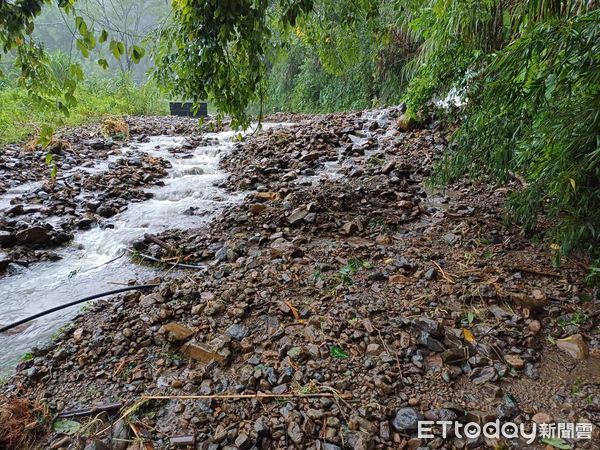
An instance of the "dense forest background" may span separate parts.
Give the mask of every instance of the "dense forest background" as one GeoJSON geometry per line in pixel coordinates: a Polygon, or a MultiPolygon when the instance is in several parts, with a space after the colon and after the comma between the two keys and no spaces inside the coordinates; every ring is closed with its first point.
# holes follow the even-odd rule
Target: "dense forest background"
{"type": "MultiPolygon", "coordinates": [[[[0,143],[22,140],[47,125],[76,124],[108,114],[165,114],[167,99],[207,100],[218,110],[233,117],[234,124],[247,125],[253,112],[325,112],[362,109],[406,102],[405,127],[424,126],[434,117],[456,125],[450,148],[433,178],[443,184],[466,173],[499,183],[517,177],[524,187],[512,196],[508,211],[529,230],[536,230],[540,212],[554,223],[551,241],[559,259],[576,248],[598,258],[600,227],[600,69],[600,12],[595,1],[569,0],[504,1],[500,0],[340,0],[237,0],[233,1],[161,0],[61,0],[53,6],[34,0],[32,9],[5,2],[0,5],[0,42],[6,53],[0,63],[5,76],[0,83],[0,143]]],[[[593,268],[592,277],[600,277],[600,272],[593,268]]]]}

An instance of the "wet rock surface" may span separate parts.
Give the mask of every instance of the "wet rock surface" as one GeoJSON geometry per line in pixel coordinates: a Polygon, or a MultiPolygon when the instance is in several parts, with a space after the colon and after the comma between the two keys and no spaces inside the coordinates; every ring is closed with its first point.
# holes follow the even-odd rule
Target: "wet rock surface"
{"type": "MultiPolygon", "coordinates": [[[[446,146],[448,131],[438,126],[420,129],[397,127],[401,109],[310,117],[286,116],[277,120],[298,122],[280,130],[266,130],[241,142],[221,164],[231,175],[224,185],[232,191],[246,191],[242,203],[227,208],[209,227],[200,230],[173,230],[136,241],[138,252],[198,267],[164,280],[153,293],[132,292],[95,303],[88,312],[77,317],[70,328],[32,356],[2,388],[6,395],[41,395],[51,412],[63,412],[96,404],[121,403],[129,405],[145,394],[171,397],[146,403],[132,414],[127,408],[102,418],[107,425],[127,410],[129,429],[116,430],[132,439],[132,432],[158,448],[174,448],[177,439],[190,443],[190,435],[197,449],[242,448],[354,449],[389,448],[489,448],[503,444],[454,438],[417,439],[416,430],[419,419],[467,421],[510,420],[527,424],[546,420],[599,422],[599,337],[596,293],[584,283],[585,270],[570,261],[557,270],[551,266],[551,249],[527,240],[518,227],[504,225],[502,207],[508,192],[518,185],[500,188],[466,180],[451,186],[443,193],[424,189],[424,181],[446,146]]],[[[78,439],[51,432],[45,444],[83,448],[78,439]]],[[[111,435],[95,436],[92,446],[109,445],[111,435]]],[[[96,204],[94,218],[101,206],[118,209],[127,203],[96,204]]],[[[55,232],[40,224],[39,237],[55,232]]],[[[594,441],[579,441],[579,448],[593,448],[594,441]]],[[[523,442],[504,443],[515,448],[528,448],[523,442]]]]}
{"type": "Polygon", "coordinates": [[[0,246],[6,253],[6,258],[14,264],[25,265],[41,260],[52,260],[54,256],[51,249],[71,240],[74,232],[97,226],[110,226],[110,218],[126,209],[128,204],[145,200],[151,196],[144,188],[162,185],[162,179],[166,174],[170,164],[162,158],[156,158],[135,149],[136,145],[148,141],[149,136],[164,135],[179,135],[188,137],[181,147],[171,151],[185,151],[203,143],[197,121],[181,118],[148,117],[132,118],[127,119],[131,137],[126,142],[103,138],[97,125],[64,130],[56,136],[61,146],[45,149],[38,145],[8,145],[0,153],[0,246]],[[47,152],[52,153],[57,166],[56,178],[51,178],[51,169],[46,163],[47,152]]]}

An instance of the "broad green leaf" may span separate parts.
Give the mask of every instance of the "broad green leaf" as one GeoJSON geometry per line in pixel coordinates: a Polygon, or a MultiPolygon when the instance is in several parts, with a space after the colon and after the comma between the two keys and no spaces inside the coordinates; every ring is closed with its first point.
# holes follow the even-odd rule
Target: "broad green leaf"
{"type": "Polygon", "coordinates": [[[109,66],[107,61],[105,60],[107,59],[99,59],[97,62],[99,66],[103,68],[104,70],[108,69],[109,66]]]}
{"type": "Polygon", "coordinates": [[[137,64],[141,59],[144,55],[145,52],[144,49],[136,45],[134,45],[130,48],[131,52],[131,55],[133,62],[137,64]]]}
{"type": "Polygon", "coordinates": [[[71,93],[67,92],[68,93],[65,93],[64,97],[67,105],[71,106],[75,106],[77,103],[76,97],[71,93]]]}
{"type": "Polygon", "coordinates": [[[75,19],[76,27],[80,34],[83,36],[87,35],[88,31],[87,25],[84,20],[81,16],[77,16],[75,19]]]}
{"type": "Polygon", "coordinates": [[[41,127],[41,129],[39,137],[37,142],[44,147],[45,147],[51,142],[54,131],[52,127],[45,125],[41,127]]]}
{"type": "Polygon", "coordinates": [[[84,79],[84,75],[83,71],[81,67],[78,63],[72,63],[69,68],[71,76],[80,81],[84,79]]]}
{"type": "Polygon", "coordinates": [[[81,424],[75,421],[63,419],[55,422],[53,426],[55,432],[60,434],[73,435],[77,433],[81,429],[81,424]]]}
{"type": "Polygon", "coordinates": [[[63,83],[63,86],[65,90],[72,92],[76,89],[76,83],[73,79],[69,78],[66,78],[63,83]]]}
{"type": "Polygon", "coordinates": [[[108,37],[108,33],[106,30],[102,30],[102,31],[98,40],[99,43],[105,43],[108,37]]]}
{"type": "Polygon", "coordinates": [[[116,59],[120,59],[125,53],[125,47],[123,43],[118,41],[112,40],[110,41],[109,47],[113,54],[116,59]]]}
{"type": "Polygon", "coordinates": [[[54,133],[54,129],[51,127],[47,125],[43,125],[40,132],[40,136],[45,138],[50,139],[54,133]]]}
{"type": "Polygon", "coordinates": [[[335,358],[347,358],[350,356],[342,350],[339,346],[332,346],[330,349],[330,355],[335,358]]]}
{"type": "Polygon", "coordinates": [[[77,39],[76,42],[76,46],[78,50],[79,50],[83,57],[87,58],[89,55],[89,51],[86,44],[83,40],[79,39],[77,39]]]}
{"type": "Polygon", "coordinates": [[[93,49],[96,47],[96,40],[93,34],[92,33],[88,33],[88,34],[84,39],[88,49],[92,50],[93,49]]]}
{"type": "Polygon", "coordinates": [[[569,450],[572,448],[570,444],[560,438],[546,438],[541,440],[541,442],[552,446],[561,450],[569,450]]]}
{"type": "Polygon", "coordinates": [[[57,101],[57,109],[66,116],[68,117],[70,114],[70,112],[68,108],[63,102],[59,101],[57,101]]]}

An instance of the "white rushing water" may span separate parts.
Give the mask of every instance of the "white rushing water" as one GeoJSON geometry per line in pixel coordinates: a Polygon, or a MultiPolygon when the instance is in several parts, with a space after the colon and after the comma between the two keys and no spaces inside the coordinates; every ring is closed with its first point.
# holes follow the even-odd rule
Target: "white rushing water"
{"type": "Polygon", "coordinates": [[[41,182],[27,182],[13,188],[9,188],[5,193],[0,196],[0,212],[5,209],[9,208],[11,205],[11,200],[16,197],[30,192],[40,188],[42,184],[41,182]]]}
{"type": "MultiPolygon", "coordinates": [[[[159,270],[132,264],[126,256],[107,263],[123,253],[132,241],[143,237],[144,233],[156,234],[171,228],[185,229],[202,227],[227,205],[240,200],[242,195],[233,196],[213,184],[226,176],[218,168],[219,159],[232,147],[233,132],[206,133],[215,143],[198,147],[190,153],[171,154],[168,150],[181,144],[185,137],[162,136],[150,138],[149,143],[136,143],[123,149],[124,153],[136,149],[168,160],[172,165],[162,187],[155,187],[148,190],[154,194],[153,198],[143,202],[131,203],[125,211],[107,220],[114,228],[94,228],[88,231],[77,233],[72,243],[56,250],[62,259],[56,262],[36,263],[27,268],[21,268],[11,275],[0,279],[0,324],[6,324],[73,300],[121,287],[114,283],[125,283],[132,278],[142,282],[159,274],[159,270]]],[[[80,305],[38,319],[10,334],[0,335],[0,374],[8,374],[17,362],[32,346],[42,344],[81,309],[80,305]]],[[[0,204],[5,204],[14,196],[27,191],[31,186],[24,186],[6,194],[8,198],[0,198],[0,204]]],[[[104,162],[100,167],[108,169],[104,162]]]]}

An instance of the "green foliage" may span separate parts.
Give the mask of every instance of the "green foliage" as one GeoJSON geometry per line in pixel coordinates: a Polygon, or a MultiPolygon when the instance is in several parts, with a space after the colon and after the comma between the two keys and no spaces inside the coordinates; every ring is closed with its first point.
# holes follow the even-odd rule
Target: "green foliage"
{"type": "Polygon", "coordinates": [[[168,105],[162,94],[154,82],[149,82],[139,85],[133,82],[127,74],[112,80],[91,78],[79,85],[74,93],[77,99],[77,105],[73,107],[67,117],[57,114],[54,107],[30,95],[24,88],[14,84],[7,84],[0,88],[0,145],[25,140],[28,136],[38,134],[42,137],[46,135],[43,131],[63,125],[78,125],[97,121],[107,116],[122,115],[159,115],[168,113],[168,105]]]}
{"type": "MultiPolygon", "coordinates": [[[[110,38],[108,33],[104,28],[98,32],[94,29],[96,18],[87,17],[87,21],[78,13],[90,15],[90,4],[86,3],[83,8],[77,8],[76,0],[29,0],[13,2],[0,1],[0,64],[4,56],[17,69],[19,85],[38,103],[57,110],[64,116],[68,116],[77,103],[76,92],[78,84],[83,81],[84,73],[82,62],[95,50],[98,44],[102,44],[110,38]],[[35,32],[36,24],[44,7],[56,13],[64,22],[72,38],[70,47],[78,50],[82,58],[75,58],[59,53],[49,55],[35,32]],[[66,22],[67,18],[72,19],[73,27],[66,22]]],[[[106,4],[99,8],[105,16],[96,11],[96,17],[109,26],[112,34],[116,36],[110,40],[109,48],[121,68],[121,74],[125,74],[144,57],[145,51],[139,44],[142,36],[138,35],[141,19],[134,21],[127,19],[137,3],[122,0],[116,5],[111,1],[113,16],[108,17],[106,4]],[[120,29],[119,18],[134,28],[133,32],[120,29]],[[124,17],[112,17],[120,12],[124,17]],[[124,55],[126,60],[124,65],[120,60],[124,55]]],[[[105,70],[110,66],[105,58],[99,58],[96,63],[105,70]]],[[[0,78],[4,74],[0,70],[0,78]]]]}
{"type": "Polygon", "coordinates": [[[545,438],[541,440],[542,443],[547,444],[555,448],[562,450],[567,450],[571,449],[571,445],[567,442],[564,440],[560,438],[545,438]]]}
{"type": "Polygon", "coordinates": [[[59,340],[66,332],[70,330],[72,325],[70,324],[65,324],[58,329],[52,334],[51,339],[54,340],[59,340]]]}
{"type": "Polygon", "coordinates": [[[338,346],[332,346],[330,349],[330,356],[337,359],[342,359],[349,358],[349,355],[345,352],[338,346]]]}
{"type": "Polygon", "coordinates": [[[68,435],[76,435],[81,428],[81,423],[72,420],[62,419],[56,421],[53,425],[53,429],[56,433],[68,435]]]}
{"type": "MultiPolygon", "coordinates": [[[[224,113],[232,115],[232,126],[248,127],[250,119],[245,110],[261,88],[265,67],[266,45],[271,36],[267,13],[270,3],[266,0],[239,0],[232,4],[224,2],[197,0],[173,0],[174,20],[161,36],[161,45],[157,59],[159,65],[156,75],[160,83],[170,87],[175,94],[196,103],[208,98],[224,113]]],[[[298,15],[312,8],[312,0],[300,0],[282,3],[282,8],[278,10],[278,20],[285,26],[294,25],[298,15]]]]}
{"type": "Polygon", "coordinates": [[[403,97],[411,115],[426,115],[434,110],[462,121],[453,141],[453,149],[437,168],[435,180],[442,183],[463,176],[465,171],[504,182],[515,172],[524,176],[528,185],[510,198],[509,208],[513,218],[522,222],[530,232],[536,229],[540,212],[554,220],[552,239],[561,245],[557,260],[570,251],[580,249],[598,257],[600,234],[600,160],[599,139],[600,101],[599,91],[600,17],[593,4],[579,0],[560,2],[538,0],[530,2],[501,2],[497,0],[399,0],[393,3],[381,2],[376,9],[368,2],[315,2],[313,13],[302,20],[278,57],[269,71],[267,110],[288,110],[308,112],[360,109],[376,104],[375,99],[388,103],[395,98],[386,93],[400,90],[407,79],[408,85],[403,97]],[[399,63],[392,66],[391,89],[383,89],[374,61],[395,46],[403,50],[394,57],[399,63]]]}
{"type": "Polygon", "coordinates": [[[439,168],[438,179],[443,182],[461,175],[466,168],[472,173],[489,174],[500,180],[506,180],[512,172],[521,173],[527,181],[527,186],[512,196],[510,206],[513,215],[531,230],[535,229],[538,213],[544,212],[557,220],[553,238],[560,244],[563,254],[578,248],[593,254],[598,251],[600,228],[600,156],[599,142],[600,118],[600,10],[569,18],[553,18],[531,25],[510,44],[490,57],[490,63],[483,74],[469,87],[467,115],[454,140],[458,150],[449,155],[439,168]]]}
{"type": "Polygon", "coordinates": [[[277,50],[267,55],[272,64],[267,67],[267,89],[264,99],[266,111],[328,112],[346,110],[355,110],[399,102],[403,83],[400,74],[400,68],[414,49],[402,34],[392,25],[391,2],[371,2],[367,1],[353,2],[315,2],[313,13],[303,17],[291,32],[276,37],[277,50]]]}
{"type": "Polygon", "coordinates": [[[587,277],[586,280],[589,284],[596,285],[600,285],[600,258],[595,260],[590,269],[590,272],[587,277]]]}
{"type": "Polygon", "coordinates": [[[316,56],[301,62],[299,66],[285,59],[274,66],[269,77],[268,91],[265,101],[265,110],[269,112],[281,111],[316,112],[325,112],[363,109],[371,106],[371,99],[368,91],[367,72],[361,71],[361,67],[355,67],[342,75],[338,76],[327,73],[316,56]],[[288,77],[291,71],[297,71],[292,77],[288,77]]]}
{"type": "MultiPolygon", "coordinates": [[[[53,181],[56,177],[58,169],[56,162],[55,162],[53,154],[51,152],[47,152],[46,154],[45,161],[46,165],[50,167],[50,176],[53,181]]],[[[43,132],[42,130],[42,135],[39,140],[38,138],[38,143],[43,142],[51,142],[47,138],[43,136],[43,132]]],[[[42,144],[43,148],[47,147],[47,144],[43,143],[42,144]]]]}
{"type": "Polygon", "coordinates": [[[583,311],[577,311],[577,312],[570,314],[565,317],[559,317],[557,320],[557,324],[562,328],[571,325],[582,325],[586,323],[588,319],[586,315],[583,311]]]}
{"type": "Polygon", "coordinates": [[[371,263],[356,258],[352,258],[347,264],[340,268],[339,272],[340,278],[343,283],[348,285],[352,283],[352,278],[359,270],[364,269],[371,269],[372,267],[371,263]]]}
{"type": "Polygon", "coordinates": [[[454,1],[434,0],[418,1],[407,1],[403,10],[408,12],[398,16],[397,26],[404,31],[419,46],[414,56],[402,69],[403,74],[410,82],[404,97],[410,110],[416,111],[429,109],[431,102],[445,95],[451,88],[460,89],[468,81],[469,73],[478,70],[486,50],[491,50],[502,41],[501,21],[497,17],[498,5],[497,0],[454,1]]]}

